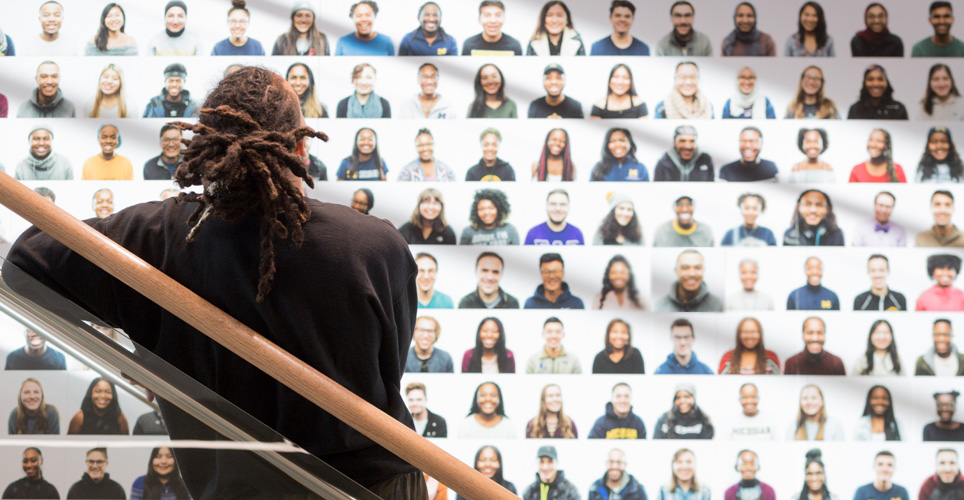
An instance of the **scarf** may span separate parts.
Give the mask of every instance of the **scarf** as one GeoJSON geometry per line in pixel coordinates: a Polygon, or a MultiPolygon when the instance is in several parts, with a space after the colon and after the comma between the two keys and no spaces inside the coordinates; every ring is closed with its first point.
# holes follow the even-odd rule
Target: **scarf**
{"type": "Polygon", "coordinates": [[[692,108],[694,110],[690,111],[690,106],[675,87],[664,101],[664,111],[667,119],[708,119],[712,118],[712,113],[711,102],[704,96],[700,90],[696,91],[692,108]]]}
{"type": "Polygon", "coordinates": [[[751,94],[746,94],[742,92],[737,84],[737,93],[730,101],[730,115],[734,117],[741,117],[747,109],[752,109],[755,118],[766,118],[766,99],[755,85],[751,94]]]}
{"type": "MultiPolygon", "coordinates": [[[[750,32],[742,32],[737,27],[724,38],[723,54],[727,56],[733,55],[734,45],[738,41],[746,46],[744,56],[763,56],[764,54],[762,47],[759,42],[760,35],[755,22],[750,32]]],[[[737,6],[737,11],[740,6],[746,5],[750,7],[756,17],[756,9],[746,1],[737,6]]],[[[734,24],[736,24],[736,12],[734,12],[734,24]]]]}
{"type": "Polygon", "coordinates": [[[368,101],[363,106],[359,101],[355,92],[350,95],[348,102],[348,118],[382,118],[383,110],[380,97],[373,91],[369,96],[368,101]]]}

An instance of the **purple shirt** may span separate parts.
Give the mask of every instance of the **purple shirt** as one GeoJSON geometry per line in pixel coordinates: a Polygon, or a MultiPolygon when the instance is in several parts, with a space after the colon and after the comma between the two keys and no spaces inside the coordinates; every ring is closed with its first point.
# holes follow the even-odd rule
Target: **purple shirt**
{"type": "Polygon", "coordinates": [[[562,231],[556,232],[551,230],[548,226],[548,221],[529,230],[524,243],[526,245],[584,245],[584,240],[581,230],[571,224],[566,224],[562,231]]]}
{"type": "Polygon", "coordinates": [[[907,246],[906,235],[904,228],[891,221],[881,227],[875,219],[862,222],[855,227],[852,238],[852,246],[879,247],[903,247],[907,246]]]}

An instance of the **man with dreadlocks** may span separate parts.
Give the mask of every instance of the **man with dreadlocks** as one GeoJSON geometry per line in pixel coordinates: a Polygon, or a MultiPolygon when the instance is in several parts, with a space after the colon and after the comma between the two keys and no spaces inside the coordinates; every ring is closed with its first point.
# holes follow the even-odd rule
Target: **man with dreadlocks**
{"type": "MultiPolygon", "coordinates": [[[[203,186],[203,193],[136,205],[105,218],[85,222],[234,317],[400,421],[414,427],[399,388],[416,316],[416,267],[404,240],[389,223],[345,207],[305,198],[301,182],[314,183],[306,171],[305,137],[328,138],[305,126],[297,95],[282,77],[263,69],[247,67],[227,75],[205,100],[198,124],[177,123],[181,129],[194,131],[174,177],[181,187],[203,186]]],[[[14,246],[7,261],[114,326],[124,329],[134,340],[383,498],[426,499],[425,484],[419,471],[236,356],[36,228],[30,228],[14,246]]],[[[224,451],[179,449],[174,452],[193,498],[282,498],[293,483],[240,465],[238,454],[224,451]]],[[[216,439],[214,432],[163,400],[158,402],[172,439],[216,439]]],[[[5,263],[3,277],[15,287],[16,269],[5,263]]]]}

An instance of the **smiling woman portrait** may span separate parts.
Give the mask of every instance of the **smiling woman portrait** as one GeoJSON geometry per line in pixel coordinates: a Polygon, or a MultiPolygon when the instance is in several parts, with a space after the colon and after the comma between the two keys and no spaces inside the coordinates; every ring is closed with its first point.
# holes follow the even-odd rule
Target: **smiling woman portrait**
{"type": "Polygon", "coordinates": [[[113,434],[126,435],[130,434],[128,422],[120,407],[115,386],[112,382],[102,377],[92,380],[82,401],[80,410],[72,417],[68,426],[67,434],[113,434]]]}

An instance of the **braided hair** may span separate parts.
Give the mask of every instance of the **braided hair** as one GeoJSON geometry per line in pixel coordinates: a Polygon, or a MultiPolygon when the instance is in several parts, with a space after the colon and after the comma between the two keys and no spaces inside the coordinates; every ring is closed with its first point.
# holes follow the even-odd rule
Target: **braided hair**
{"type": "Polygon", "coordinates": [[[203,184],[203,194],[181,193],[181,199],[200,203],[186,223],[193,226],[187,236],[187,242],[193,241],[209,216],[214,215],[228,221],[239,220],[255,210],[261,218],[261,240],[259,274],[256,299],[260,304],[269,291],[275,273],[274,252],[274,236],[284,239],[290,237],[298,248],[304,241],[302,224],[308,220],[310,212],[301,189],[288,179],[288,170],[314,188],[313,178],[307,173],[305,158],[295,153],[297,145],[306,137],[315,137],[327,142],[327,135],[302,125],[300,105],[289,94],[281,77],[265,69],[245,67],[226,76],[207,98],[200,112],[199,124],[173,122],[182,130],[192,131],[196,134],[192,140],[181,139],[187,147],[182,153],[182,161],[175,173],[175,180],[181,188],[203,184]]]}

